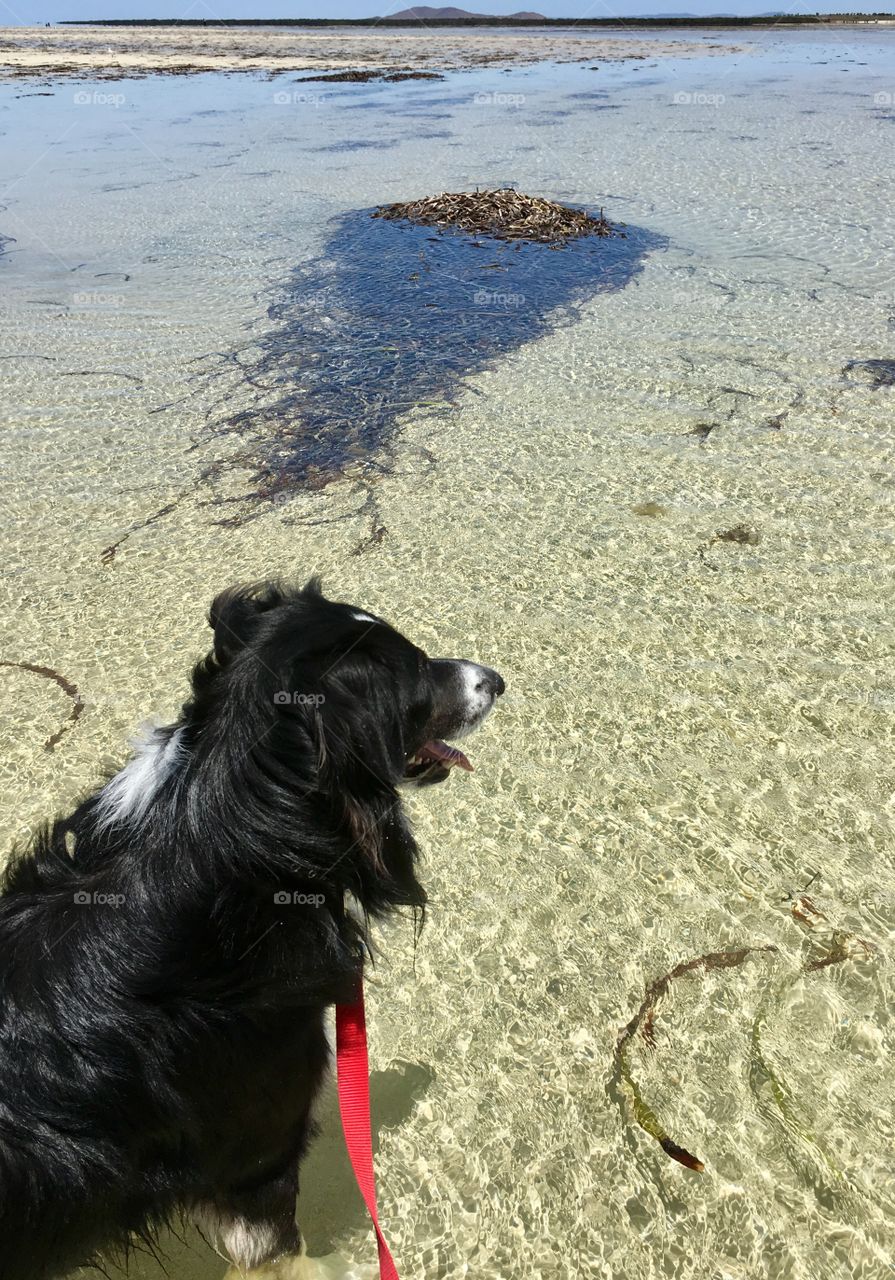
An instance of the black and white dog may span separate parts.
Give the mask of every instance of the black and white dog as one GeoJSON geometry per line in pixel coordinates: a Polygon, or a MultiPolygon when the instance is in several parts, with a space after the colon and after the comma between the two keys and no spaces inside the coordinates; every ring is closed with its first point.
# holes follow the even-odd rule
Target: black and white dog
{"type": "Polygon", "coordinates": [[[0,1274],[7,1280],[42,1280],[151,1236],[161,1224],[191,1216],[239,1268],[248,1269],[301,1248],[294,1217],[299,1162],[313,1133],[310,1108],[329,1061],[323,1018],[328,1005],[353,998],[364,960],[367,921],[402,905],[421,910],[426,898],[416,874],[417,848],[398,799],[398,783],[443,781],[452,766],[471,767],[462,752],[445,744],[477,728],[505,688],[497,672],[468,661],[432,659],[379,618],[325,598],[316,579],[299,591],[271,583],[225,591],[212,604],[213,651],[192,673],[192,694],[176,724],[150,732],[126,767],[66,818],[56,821],[10,866],[0,895],[0,1274]]]}

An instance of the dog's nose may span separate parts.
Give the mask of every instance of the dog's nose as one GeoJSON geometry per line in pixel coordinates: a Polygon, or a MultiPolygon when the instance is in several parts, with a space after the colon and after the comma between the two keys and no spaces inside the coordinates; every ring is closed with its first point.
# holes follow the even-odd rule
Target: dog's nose
{"type": "Polygon", "coordinates": [[[476,685],[476,692],[487,692],[492,699],[502,695],[505,691],[505,682],[498,672],[490,668],[480,667],[480,677],[476,685]]]}

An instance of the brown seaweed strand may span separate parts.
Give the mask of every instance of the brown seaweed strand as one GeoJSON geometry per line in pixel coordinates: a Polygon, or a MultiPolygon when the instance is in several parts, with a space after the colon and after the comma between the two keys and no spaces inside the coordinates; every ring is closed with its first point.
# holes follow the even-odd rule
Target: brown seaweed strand
{"type": "Polygon", "coordinates": [[[679,1146],[666,1136],[659,1140],[662,1148],[670,1157],[689,1169],[698,1172],[704,1172],[704,1163],[685,1149],[679,1146]]]}
{"type": "Polygon", "coordinates": [[[68,716],[59,729],[48,737],[43,746],[43,751],[52,752],[63,736],[79,719],[84,709],[85,704],[76,685],[66,677],[53,668],[26,662],[0,660],[0,667],[16,668],[55,682],[72,700],[73,704],[68,716]]]}
{"type": "Polygon", "coordinates": [[[615,1056],[619,1075],[627,1089],[634,1117],[641,1128],[656,1140],[668,1156],[684,1166],[696,1172],[704,1172],[704,1164],[699,1158],[677,1143],[667,1134],[657,1117],[645,1101],[628,1065],[627,1052],[638,1030],[649,1047],[655,1047],[655,1013],[658,1002],[676,979],[696,972],[739,967],[750,954],[777,951],[776,947],[767,945],[708,953],[680,963],[667,973],[654,980],[647,989],[643,1002],[630,1022],[622,1029],[616,1047],[615,1056]]]}
{"type": "MultiPolygon", "coordinates": [[[[831,928],[831,945],[829,951],[817,959],[806,962],[803,968],[804,973],[814,972],[851,959],[856,954],[851,944],[855,944],[867,955],[873,954],[877,949],[875,945],[853,933],[831,928]]],[[[810,931],[822,925],[829,925],[829,919],[804,891],[798,897],[793,899],[790,908],[793,919],[810,931]]]]}

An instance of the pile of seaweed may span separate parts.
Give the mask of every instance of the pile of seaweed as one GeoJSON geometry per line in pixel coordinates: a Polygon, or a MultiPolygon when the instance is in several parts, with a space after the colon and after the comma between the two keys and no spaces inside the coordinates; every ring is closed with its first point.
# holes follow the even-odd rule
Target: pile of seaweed
{"type": "Polygon", "coordinates": [[[469,192],[442,193],[412,201],[395,203],[379,207],[373,217],[410,222],[415,225],[483,234],[499,239],[554,243],[590,235],[605,237],[624,234],[606,220],[601,209],[599,217],[542,197],[530,196],[509,187],[469,192]]]}

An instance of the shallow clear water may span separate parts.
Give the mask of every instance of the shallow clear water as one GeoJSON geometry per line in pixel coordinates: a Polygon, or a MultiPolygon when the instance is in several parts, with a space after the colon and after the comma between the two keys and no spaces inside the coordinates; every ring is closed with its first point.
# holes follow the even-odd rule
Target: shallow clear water
{"type": "MultiPolygon", "coordinates": [[[[511,692],[474,745],[476,772],[411,800],[433,906],[416,952],[409,921],[388,930],[370,987],[382,1218],[403,1274],[435,1277],[883,1277],[893,1272],[893,899],[893,395],[848,362],[895,357],[891,153],[895,127],[895,33],[761,33],[738,58],[464,73],[432,85],[320,86],[217,76],[53,87],[53,97],[23,97],[23,82],[0,89],[5,171],[0,234],[15,237],[0,265],[4,659],[53,667],[78,686],[87,707],[50,753],[42,748],[70,714],[70,698],[47,678],[0,667],[0,810],[7,844],[90,785],[147,713],[174,714],[190,663],[208,643],[202,615],[215,590],[236,579],[320,571],[330,591],[383,613],[429,650],[475,657],[501,668],[511,692]],[[244,527],[222,528],[217,500],[245,492],[247,476],[213,469],[241,446],[208,426],[268,402],[229,358],[251,356],[275,324],[266,311],[302,264],[321,260],[335,219],[386,200],[498,183],[594,207],[661,240],[625,287],[588,296],[540,335],[470,365],[453,409],[408,405],[381,469],[363,455],[348,480],[273,505],[244,527]],[[634,1120],[614,1049],[654,979],[706,952],[769,944],[778,950],[674,980],[655,1013],[655,1049],[636,1036],[625,1068],[665,1131],[706,1163],[702,1176],[673,1163],[634,1120]],[[827,920],[798,919],[790,899],[814,877],[808,894],[827,920]],[[758,543],[714,537],[742,524],[758,532],[758,543]],[[850,958],[810,970],[838,947],[850,958]]],[[[309,1167],[300,1215],[313,1251],[370,1259],[371,1238],[349,1189],[331,1106],[325,1135],[309,1167]]],[[[195,1240],[167,1244],[173,1274],[211,1280],[224,1265],[195,1240]]],[[[132,1274],[163,1274],[146,1260],[132,1274]]]]}

